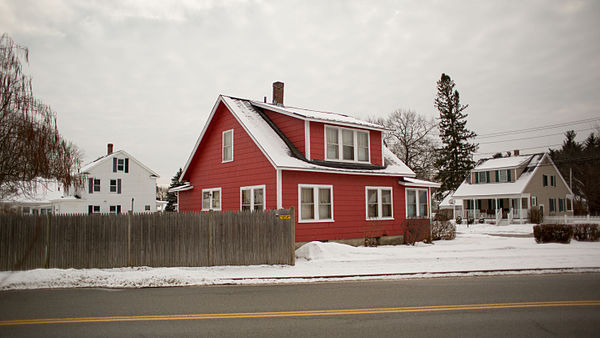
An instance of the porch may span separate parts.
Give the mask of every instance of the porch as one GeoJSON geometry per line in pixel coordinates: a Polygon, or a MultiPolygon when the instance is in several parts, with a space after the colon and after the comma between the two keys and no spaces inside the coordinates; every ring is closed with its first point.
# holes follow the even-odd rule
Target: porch
{"type": "Polygon", "coordinates": [[[528,219],[528,212],[531,206],[531,202],[528,194],[497,197],[483,197],[465,198],[461,200],[457,200],[457,204],[462,207],[462,213],[455,213],[455,215],[459,215],[464,219],[474,219],[476,220],[483,219],[487,222],[498,224],[503,222],[508,223],[526,223],[528,219]]]}

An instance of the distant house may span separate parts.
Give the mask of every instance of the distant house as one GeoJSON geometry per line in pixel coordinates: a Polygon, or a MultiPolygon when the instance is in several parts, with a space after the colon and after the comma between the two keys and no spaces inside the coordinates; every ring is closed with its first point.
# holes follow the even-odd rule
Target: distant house
{"type": "Polygon", "coordinates": [[[573,215],[573,193],[554,164],[548,153],[543,153],[528,155],[520,155],[515,151],[515,156],[480,160],[464,182],[459,187],[452,196],[455,205],[462,206],[463,212],[462,216],[466,218],[482,218],[494,220],[498,222],[504,220],[510,222],[526,222],[530,208],[536,206],[543,210],[544,216],[573,215]]]}
{"type": "Polygon", "coordinates": [[[430,218],[432,187],[440,187],[437,183],[415,179],[415,174],[384,145],[382,135],[384,127],[345,115],[284,106],[283,101],[283,83],[277,81],[273,86],[273,104],[226,96],[219,96],[183,170],[180,180],[186,184],[170,190],[178,193],[178,210],[182,212],[280,209],[292,207],[296,208],[296,241],[328,240],[403,235],[406,229],[406,219],[430,218]]]}
{"type": "Polygon", "coordinates": [[[63,191],[61,185],[57,182],[53,180],[40,179],[32,181],[33,191],[26,193],[22,191],[17,192],[15,195],[0,201],[3,211],[20,214],[29,215],[47,214],[54,211],[55,206],[63,200],[63,191]]]}
{"type": "Polygon", "coordinates": [[[65,196],[70,197],[68,201],[59,203],[54,209],[55,213],[61,214],[84,213],[92,214],[99,213],[112,213],[117,214],[129,211],[138,212],[156,212],[156,179],[160,176],[122,149],[113,153],[113,145],[108,143],[107,154],[84,166],[80,171],[86,183],[82,189],[69,189],[65,196]]]}

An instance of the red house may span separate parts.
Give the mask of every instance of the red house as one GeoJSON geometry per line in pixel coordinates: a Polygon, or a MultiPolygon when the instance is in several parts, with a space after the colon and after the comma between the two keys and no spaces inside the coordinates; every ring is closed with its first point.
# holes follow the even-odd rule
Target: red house
{"type": "Polygon", "coordinates": [[[414,179],[415,174],[384,145],[382,137],[385,127],[344,115],[285,106],[283,102],[283,83],[277,81],[273,86],[273,103],[260,102],[226,96],[219,96],[184,168],[180,180],[186,184],[173,190],[178,192],[179,212],[251,210],[296,207],[296,241],[359,239],[367,237],[402,236],[406,230],[406,220],[412,218],[429,218],[431,207],[430,189],[440,184],[414,179]]]}

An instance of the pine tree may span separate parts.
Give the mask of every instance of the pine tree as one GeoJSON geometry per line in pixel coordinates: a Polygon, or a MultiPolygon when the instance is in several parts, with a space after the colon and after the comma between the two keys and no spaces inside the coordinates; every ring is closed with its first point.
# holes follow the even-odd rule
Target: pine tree
{"type": "MultiPolygon", "coordinates": [[[[175,211],[175,205],[177,202],[177,196],[175,192],[168,192],[167,195],[167,205],[164,210],[170,212],[175,211]]],[[[182,169],[180,168],[174,176],[172,177],[171,182],[169,189],[183,185],[183,183],[179,181],[179,179],[182,173],[182,169]]]]}
{"type": "Polygon", "coordinates": [[[453,80],[447,74],[442,74],[440,79],[437,83],[437,95],[434,102],[440,114],[439,129],[439,135],[443,146],[439,150],[435,163],[438,171],[435,179],[441,183],[440,192],[457,189],[472,168],[474,167],[473,154],[478,149],[478,144],[468,142],[477,135],[466,128],[467,114],[463,112],[469,105],[460,105],[459,92],[454,89],[455,85],[453,80]]]}

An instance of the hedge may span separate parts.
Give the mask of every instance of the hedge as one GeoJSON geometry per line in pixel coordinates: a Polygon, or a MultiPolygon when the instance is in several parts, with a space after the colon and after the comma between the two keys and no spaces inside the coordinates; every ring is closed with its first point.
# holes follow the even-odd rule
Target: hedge
{"type": "Polygon", "coordinates": [[[537,243],[548,243],[552,242],[565,243],[570,243],[572,237],[573,238],[578,241],[598,241],[600,238],[600,227],[596,224],[576,224],[572,225],[566,224],[542,224],[540,225],[534,225],[533,230],[534,236],[537,243]]]}

